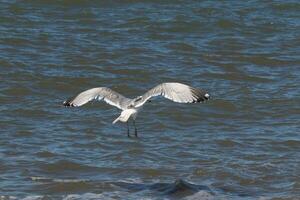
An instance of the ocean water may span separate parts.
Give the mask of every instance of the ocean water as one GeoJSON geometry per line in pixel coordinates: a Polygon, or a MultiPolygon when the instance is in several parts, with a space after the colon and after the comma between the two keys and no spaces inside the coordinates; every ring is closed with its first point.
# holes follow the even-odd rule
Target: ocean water
{"type": "Polygon", "coordinates": [[[17,1],[1,0],[0,6],[0,199],[44,199],[63,199],[67,200],[88,199],[163,199],[207,200],[218,199],[266,200],[271,199],[300,199],[300,2],[295,0],[259,1],[181,1],[177,0],[157,1],[136,1],[32,0],[17,1]],[[137,120],[139,138],[127,138],[126,124],[114,124],[110,123],[121,113],[118,109],[101,102],[94,102],[78,108],[65,108],[61,102],[86,89],[105,86],[129,97],[135,97],[162,82],[180,82],[207,90],[212,97],[210,101],[200,104],[178,104],[159,97],[146,105],[137,120]]]}

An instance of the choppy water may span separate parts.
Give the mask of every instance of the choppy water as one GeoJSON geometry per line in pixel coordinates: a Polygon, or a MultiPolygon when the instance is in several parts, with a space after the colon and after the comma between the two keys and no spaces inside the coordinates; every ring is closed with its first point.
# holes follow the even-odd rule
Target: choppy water
{"type": "Polygon", "coordinates": [[[15,1],[1,0],[0,5],[0,176],[0,199],[216,199],[300,199],[300,193],[300,94],[300,2],[295,0],[256,1],[117,1],[49,0],[35,0],[15,1]],[[160,98],[145,107],[137,122],[140,133],[139,139],[127,138],[125,125],[111,125],[120,112],[104,103],[94,103],[75,109],[64,108],[61,103],[67,98],[91,87],[106,86],[131,97],[141,94],[157,84],[166,81],[178,81],[208,90],[214,99],[204,104],[180,105],[160,98]]]}

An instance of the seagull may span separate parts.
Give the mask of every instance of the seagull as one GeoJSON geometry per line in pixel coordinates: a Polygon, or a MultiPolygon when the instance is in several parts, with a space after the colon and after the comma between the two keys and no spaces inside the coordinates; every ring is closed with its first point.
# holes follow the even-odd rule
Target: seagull
{"type": "Polygon", "coordinates": [[[157,96],[162,96],[166,98],[175,102],[182,103],[200,103],[205,101],[209,99],[210,95],[202,89],[197,89],[187,85],[181,83],[173,82],[171,83],[162,83],[151,89],[144,94],[133,99],[127,98],[120,94],[106,87],[100,87],[89,89],[80,93],[74,98],[69,99],[63,102],[63,105],[67,107],[78,107],[83,105],[91,101],[96,100],[104,100],[105,102],[122,110],[120,116],[112,122],[114,124],[119,121],[122,122],[127,123],[127,134],[130,138],[129,127],[128,122],[130,118],[133,119],[133,123],[135,131],[135,137],[137,137],[137,129],[135,123],[136,118],[139,112],[142,108],[145,103],[150,101],[151,98],[157,96]]]}

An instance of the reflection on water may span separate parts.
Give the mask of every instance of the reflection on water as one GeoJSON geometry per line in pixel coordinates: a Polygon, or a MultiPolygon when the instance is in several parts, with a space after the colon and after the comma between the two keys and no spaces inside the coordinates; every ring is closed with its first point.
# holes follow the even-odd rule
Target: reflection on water
{"type": "Polygon", "coordinates": [[[215,1],[130,1],[114,2],[54,0],[24,1],[2,1],[0,8],[1,13],[0,26],[0,126],[1,130],[0,149],[0,199],[157,199],[271,199],[297,199],[300,195],[300,176],[299,99],[300,65],[299,50],[299,17],[300,5],[298,1],[257,2],[215,1]],[[137,122],[140,139],[127,138],[125,124],[110,124],[119,114],[118,110],[103,103],[93,103],[76,109],[66,109],[61,105],[65,99],[88,88],[106,86],[132,98],[141,94],[159,83],[169,81],[181,82],[209,91],[213,99],[207,103],[194,105],[183,105],[158,99],[145,106],[137,122]]]}

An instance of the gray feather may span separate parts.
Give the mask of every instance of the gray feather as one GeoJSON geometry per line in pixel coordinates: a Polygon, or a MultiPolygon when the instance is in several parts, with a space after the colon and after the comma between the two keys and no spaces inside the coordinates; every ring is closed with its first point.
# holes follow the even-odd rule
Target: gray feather
{"type": "Polygon", "coordinates": [[[122,110],[127,109],[127,105],[130,100],[122,95],[108,88],[104,87],[99,87],[97,88],[93,88],[85,91],[79,94],[74,98],[68,100],[63,103],[64,106],[69,106],[74,107],[81,106],[93,100],[103,100],[107,103],[111,105],[115,106],[122,110]]]}
{"type": "Polygon", "coordinates": [[[134,106],[138,107],[142,106],[146,101],[153,97],[161,95],[162,96],[175,102],[182,103],[193,103],[202,102],[209,99],[210,95],[206,92],[203,90],[197,89],[181,83],[162,83],[153,88],[147,92],[143,95],[142,94],[142,99],[134,106]]]}

